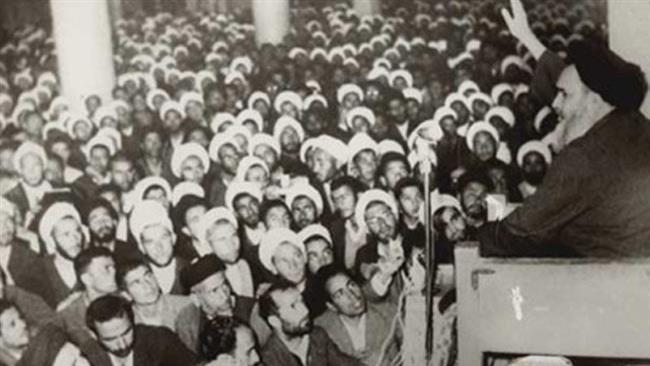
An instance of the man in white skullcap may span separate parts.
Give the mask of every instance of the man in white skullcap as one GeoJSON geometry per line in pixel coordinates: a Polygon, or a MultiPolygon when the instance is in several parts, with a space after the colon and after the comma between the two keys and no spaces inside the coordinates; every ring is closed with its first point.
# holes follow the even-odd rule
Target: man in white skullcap
{"type": "Polygon", "coordinates": [[[304,245],[307,258],[307,267],[311,275],[316,275],[320,268],[334,263],[334,251],[332,238],[329,230],[320,224],[312,224],[303,228],[298,234],[304,245]]]}
{"type": "Polygon", "coordinates": [[[211,247],[212,251],[226,266],[226,276],[235,294],[246,297],[254,297],[254,285],[251,270],[246,260],[241,257],[241,246],[238,234],[238,223],[234,215],[226,207],[215,207],[206,212],[199,222],[199,232],[200,240],[206,243],[211,247]]]}
{"type": "Polygon", "coordinates": [[[410,248],[405,248],[402,235],[398,232],[398,221],[399,213],[397,204],[393,196],[381,190],[373,189],[363,193],[360,197],[355,210],[356,221],[367,229],[369,236],[369,242],[359,250],[354,271],[364,279],[370,289],[380,296],[389,295],[388,302],[396,302],[405,283],[405,279],[400,271],[403,267],[405,260],[410,248]]]}
{"type": "Polygon", "coordinates": [[[151,265],[152,270],[158,281],[164,293],[181,294],[186,293],[180,282],[180,272],[188,265],[187,261],[174,255],[174,248],[176,244],[176,236],[168,212],[157,202],[152,200],[140,201],[135,205],[130,215],[129,224],[130,230],[147,262],[151,265]]]}
{"type": "Polygon", "coordinates": [[[352,138],[348,144],[349,153],[348,170],[368,188],[375,188],[379,161],[379,146],[371,137],[363,133],[358,133],[352,138]]]}
{"type": "Polygon", "coordinates": [[[321,196],[327,197],[323,200],[327,203],[325,211],[328,215],[331,211],[332,204],[329,197],[331,192],[330,187],[332,180],[341,174],[341,168],[347,163],[348,157],[347,147],[342,141],[327,135],[321,135],[321,136],[307,140],[301,149],[301,155],[315,178],[317,184],[316,188],[321,190],[321,196]]]}
{"type": "Polygon", "coordinates": [[[45,299],[54,309],[73,292],[79,290],[74,267],[74,260],[86,246],[86,239],[82,230],[81,218],[74,206],[66,202],[58,202],[47,208],[40,221],[39,228],[39,234],[45,243],[49,255],[42,259],[47,281],[51,291],[51,296],[45,299]]]}
{"type": "Polygon", "coordinates": [[[538,187],[542,182],[548,168],[552,161],[552,155],[549,146],[541,141],[531,140],[520,147],[517,156],[517,163],[521,170],[522,174],[522,182],[517,186],[523,198],[525,199],[535,193],[538,187]]]}
{"type": "Polygon", "coordinates": [[[27,291],[40,296],[44,299],[50,299],[51,293],[47,281],[43,276],[43,268],[40,258],[16,237],[15,208],[11,203],[2,198],[0,201],[0,268],[5,275],[7,285],[15,285],[27,291]]]}
{"type": "Polygon", "coordinates": [[[323,211],[323,200],[319,193],[315,188],[308,184],[302,184],[298,183],[291,186],[286,196],[286,202],[291,211],[293,218],[293,222],[297,231],[299,231],[309,225],[319,222],[323,211]]]}
{"type": "Polygon", "coordinates": [[[27,226],[31,219],[25,215],[29,212],[32,218],[38,214],[41,210],[40,204],[43,197],[47,192],[52,190],[51,184],[45,180],[44,171],[47,160],[45,150],[39,145],[33,142],[27,141],[22,143],[14,153],[13,158],[13,165],[18,172],[21,178],[20,183],[5,194],[6,198],[17,206],[27,226]]]}

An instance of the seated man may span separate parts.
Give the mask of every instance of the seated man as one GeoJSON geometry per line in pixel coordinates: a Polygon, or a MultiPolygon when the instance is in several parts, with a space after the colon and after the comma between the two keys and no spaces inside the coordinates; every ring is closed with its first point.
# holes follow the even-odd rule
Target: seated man
{"type": "Polygon", "coordinates": [[[163,294],[151,269],[148,264],[141,259],[134,259],[119,265],[117,272],[117,280],[118,284],[128,298],[132,301],[135,323],[153,326],[164,326],[175,332],[175,322],[181,310],[192,302],[187,296],[168,294],[163,294]]]}
{"type": "Polygon", "coordinates": [[[139,324],[135,324],[133,310],[127,300],[115,295],[106,295],[96,299],[91,302],[85,315],[85,319],[87,326],[92,332],[103,350],[99,363],[94,361],[93,365],[122,365],[145,366],[181,365],[194,365],[196,361],[196,355],[186,348],[174,333],[165,327],[155,327],[139,324]]]}
{"type": "Polygon", "coordinates": [[[398,339],[401,334],[394,333],[400,331],[391,329],[393,318],[396,314],[395,308],[387,303],[368,303],[360,286],[344,269],[333,265],[329,265],[320,269],[317,275],[317,280],[327,299],[327,311],[315,320],[315,324],[323,328],[338,347],[345,353],[361,360],[365,365],[372,366],[377,365],[381,356],[381,365],[388,364],[394,359],[398,352],[398,339]],[[384,345],[389,338],[390,342],[384,345]]]}
{"type": "Polygon", "coordinates": [[[208,361],[216,361],[217,366],[224,364],[228,365],[257,366],[260,362],[259,356],[256,345],[256,341],[254,333],[248,326],[233,318],[224,318],[218,317],[209,321],[201,334],[201,354],[202,358],[208,361]]]}
{"type": "Polygon", "coordinates": [[[292,284],[285,281],[280,281],[271,286],[259,299],[260,313],[261,317],[268,323],[272,330],[272,335],[263,348],[262,353],[262,358],[267,366],[275,366],[350,365],[361,365],[359,361],[341,352],[336,345],[322,328],[313,326],[309,313],[301,294],[292,284]]]}
{"type": "Polygon", "coordinates": [[[182,342],[190,349],[198,353],[199,347],[199,336],[207,321],[216,317],[234,317],[248,324],[254,302],[252,298],[239,297],[233,294],[226,276],[226,267],[213,253],[197,260],[185,269],[182,273],[183,284],[190,290],[193,303],[186,306],[180,313],[176,321],[176,330],[182,342]]]}

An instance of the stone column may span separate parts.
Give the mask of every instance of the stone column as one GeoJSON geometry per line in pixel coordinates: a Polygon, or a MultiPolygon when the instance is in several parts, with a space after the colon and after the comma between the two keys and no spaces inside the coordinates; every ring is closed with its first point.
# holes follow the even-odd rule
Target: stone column
{"type": "Polygon", "coordinates": [[[108,0],[111,18],[111,19],[113,23],[123,17],[123,12],[122,1],[124,0],[108,0]]]}
{"type": "Polygon", "coordinates": [[[50,0],[50,4],[53,22],[53,28],[58,64],[58,71],[63,95],[68,99],[71,109],[85,115],[86,111],[84,104],[85,97],[95,94],[102,98],[103,104],[111,100],[111,92],[115,82],[115,72],[114,68],[108,5],[105,0],[82,1],[70,0],[50,0]]]}
{"type": "Polygon", "coordinates": [[[381,11],[380,4],[380,0],[353,0],[353,7],[359,16],[379,14],[381,11]]]}
{"type": "MultiPolygon", "coordinates": [[[[626,60],[639,65],[646,74],[646,78],[650,78],[650,46],[650,24],[647,17],[650,12],[650,1],[644,0],[638,0],[618,1],[610,0],[606,2],[608,7],[609,43],[612,50],[626,60]]],[[[646,116],[650,116],[650,97],[647,96],[641,110],[646,116]]]]}
{"type": "Polygon", "coordinates": [[[265,43],[269,43],[276,44],[281,42],[286,34],[288,34],[290,27],[290,23],[289,0],[253,0],[252,3],[253,16],[256,29],[256,41],[258,45],[265,43]]]}

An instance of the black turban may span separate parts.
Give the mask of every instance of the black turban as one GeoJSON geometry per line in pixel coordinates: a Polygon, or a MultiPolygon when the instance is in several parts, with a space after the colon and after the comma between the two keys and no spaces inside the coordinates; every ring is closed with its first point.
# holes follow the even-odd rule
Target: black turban
{"type": "Polygon", "coordinates": [[[215,254],[211,254],[202,257],[195,261],[189,266],[184,268],[181,273],[181,282],[185,288],[189,290],[194,286],[200,283],[207,278],[214,274],[225,270],[225,265],[215,254]]]}
{"type": "Polygon", "coordinates": [[[604,46],[593,42],[577,41],[570,45],[568,54],[570,59],[576,67],[582,81],[587,87],[601,96],[604,101],[619,109],[626,110],[639,110],[647,91],[647,82],[644,74],[640,67],[624,60],[619,56],[604,46]]]}

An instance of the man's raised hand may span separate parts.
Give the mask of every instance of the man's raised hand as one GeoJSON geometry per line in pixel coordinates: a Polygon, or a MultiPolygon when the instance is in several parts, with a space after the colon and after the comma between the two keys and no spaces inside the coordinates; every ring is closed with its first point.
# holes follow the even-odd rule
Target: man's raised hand
{"type": "Polygon", "coordinates": [[[515,37],[521,41],[524,37],[529,36],[532,32],[523,6],[520,0],[510,0],[512,12],[511,14],[506,8],[501,9],[501,13],[508,28],[511,34],[515,37]]]}

